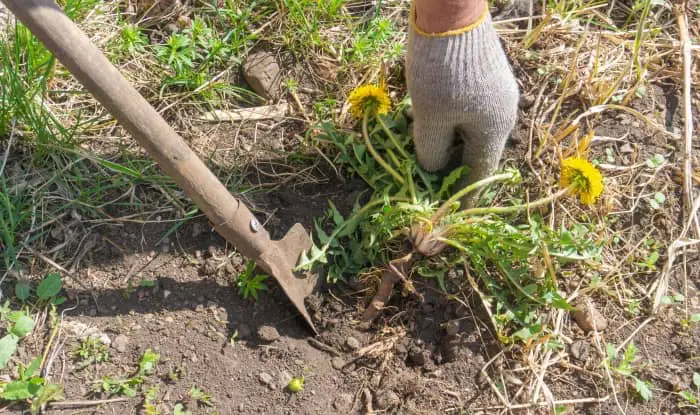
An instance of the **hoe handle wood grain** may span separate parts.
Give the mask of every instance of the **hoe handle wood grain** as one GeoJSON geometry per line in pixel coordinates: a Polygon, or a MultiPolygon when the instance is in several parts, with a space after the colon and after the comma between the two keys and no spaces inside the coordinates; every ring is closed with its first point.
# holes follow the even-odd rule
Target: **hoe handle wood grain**
{"type": "Polygon", "coordinates": [[[216,231],[235,246],[242,254],[254,260],[266,271],[273,274],[292,301],[310,325],[314,328],[302,300],[310,292],[309,282],[296,278],[291,271],[302,250],[307,249],[311,242],[301,225],[296,224],[282,241],[271,241],[269,234],[244,204],[235,198],[160,115],[117,70],[78,27],[72,22],[52,0],[1,0],[14,14],[96,98],[147,151],[158,163],[161,169],[173,179],[207,216],[214,225],[216,231]]]}

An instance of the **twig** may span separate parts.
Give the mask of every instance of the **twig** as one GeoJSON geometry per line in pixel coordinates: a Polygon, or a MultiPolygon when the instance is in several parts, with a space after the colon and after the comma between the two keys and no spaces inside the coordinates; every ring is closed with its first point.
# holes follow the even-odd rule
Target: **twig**
{"type": "MultiPolygon", "coordinates": [[[[687,239],[686,235],[691,225],[692,220],[688,220],[684,228],[679,236],[674,242],[669,245],[667,252],[667,260],[658,278],[651,286],[647,296],[651,294],[651,292],[655,291],[651,312],[653,315],[658,311],[663,297],[666,293],[672,267],[679,250],[689,246],[700,244],[700,239],[687,239]]],[[[695,199],[690,214],[690,218],[695,217],[700,207],[700,196],[695,199]]]]}
{"type": "Polygon", "coordinates": [[[502,405],[474,408],[475,411],[482,411],[500,409],[524,409],[534,407],[550,406],[553,402],[554,405],[570,405],[592,403],[602,403],[608,401],[611,395],[607,395],[601,398],[584,398],[574,399],[556,400],[552,402],[534,402],[522,404],[506,405],[502,405]]]}
{"type": "Polygon", "coordinates": [[[645,326],[649,323],[655,319],[653,317],[649,317],[643,322],[616,348],[616,352],[619,353],[630,340],[645,326]]]}
{"type": "Polygon", "coordinates": [[[60,401],[52,402],[48,404],[50,407],[57,408],[81,407],[96,406],[113,403],[126,402],[130,400],[130,398],[123,398],[117,398],[98,400],[86,400],[64,401],[60,401]]]}
{"type": "Polygon", "coordinates": [[[13,120],[7,146],[2,160],[2,164],[0,164],[0,177],[3,177],[3,174],[6,163],[9,157],[10,150],[12,146],[14,137],[14,124],[15,124],[14,120],[13,120]]]}
{"type": "Polygon", "coordinates": [[[341,356],[341,353],[339,352],[334,348],[314,338],[309,337],[307,340],[310,345],[318,349],[326,352],[334,356],[335,357],[341,356]]]}
{"type": "MultiPolygon", "coordinates": [[[[692,145],[693,123],[691,96],[691,67],[692,59],[691,55],[689,33],[684,4],[676,4],[674,8],[676,15],[680,37],[683,68],[683,99],[684,121],[684,139],[683,169],[684,177],[683,184],[684,218],[685,221],[689,220],[689,216],[693,200],[692,189],[692,145]]],[[[700,226],[694,214],[692,219],[695,223],[695,236],[700,238],[700,226]]]]}

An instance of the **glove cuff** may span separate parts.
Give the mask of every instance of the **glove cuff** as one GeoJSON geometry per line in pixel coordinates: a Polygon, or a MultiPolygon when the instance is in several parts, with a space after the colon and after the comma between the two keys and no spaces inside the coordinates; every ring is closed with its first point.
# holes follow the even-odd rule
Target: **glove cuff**
{"type": "Polygon", "coordinates": [[[415,33],[427,37],[444,37],[455,36],[474,30],[486,21],[489,15],[489,10],[488,5],[485,7],[483,12],[477,20],[470,24],[461,28],[456,29],[443,32],[433,33],[426,32],[420,29],[415,23],[416,15],[415,5],[413,3],[410,9],[409,24],[415,33]]]}

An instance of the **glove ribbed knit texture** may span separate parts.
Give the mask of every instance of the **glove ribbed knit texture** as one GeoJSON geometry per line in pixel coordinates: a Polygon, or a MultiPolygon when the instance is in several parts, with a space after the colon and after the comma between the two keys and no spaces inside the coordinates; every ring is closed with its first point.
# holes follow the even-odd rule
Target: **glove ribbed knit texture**
{"type": "Polygon", "coordinates": [[[518,102],[518,86],[487,10],[480,20],[471,27],[442,34],[426,34],[416,28],[413,9],[409,28],[406,61],[406,72],[407,84],[414,111],[414,139],[418,161],[427,170],[434,172],[445,167],[454,151],[455,132],[459,131],[464,143],[462,161],[472,170],[465,185],[493,174],[497,168],[507,139],[516,121],[518,102]]]}

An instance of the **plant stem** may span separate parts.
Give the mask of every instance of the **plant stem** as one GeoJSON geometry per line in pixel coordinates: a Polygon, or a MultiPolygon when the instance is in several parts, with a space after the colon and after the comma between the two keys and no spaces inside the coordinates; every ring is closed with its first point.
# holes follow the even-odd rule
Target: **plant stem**
{"type": "Polygon", "coordinates": [[[572,185],[544,198],[535,201],[531,203],[504,207],[495,207],[475,208],[469,209],[459,212],[459,216],[468,216],[490,214],[501,214],[517,212],[525,209],[534,208],[547,204],[560,197],[565,195],[575,187],[572,185]]]}
{"type": "Polygon", "coordinates": [[[412,175],[411,167],[410,165],[406,165],[406,171],[408,183],[408,188],[412,203],[415,204],[417,203],[417,199],[415,186],[412,175]]]}
{"type": "Polygon", "coordinates": [[[396,148],[402,157],[409,159],[409,155],[405,151],[396,138],[385,123],[381,116],[377,116],[376,118],[380,124],[382,128],[387,135],[389,139],[396,148]]]}
{"type": "Polygon", "coordinates": [[[365,140],[366,145],[370,153],[373,157],[398,183],[402,185],[404,184],[404,180],[375,150],[370,141],[367,125],[368,123],[369,114],[367,113],[363,116],[362,126],[362,130],[363,136],[365,140]]]}
{"type": "Polygon", "coordinates": [[[507,180],[513,178],[513,173],[503,173],[501,174],[495,175],[476,182],[460,190],[449,199],[443,203],[433,216],[432,221],[434,224],[444,217],[450,207],[450,206],[469,193],[481,187],[485,186],[494,182],[507,180]]]}

